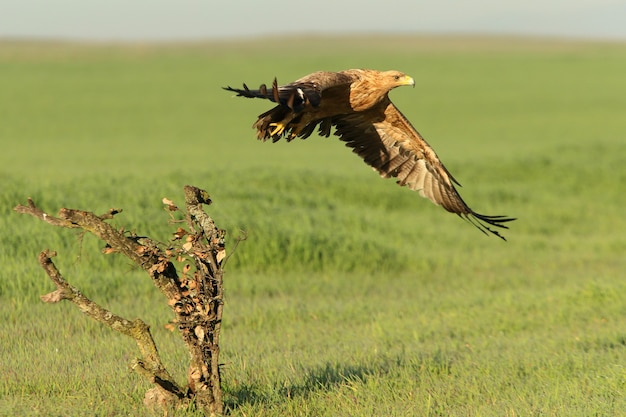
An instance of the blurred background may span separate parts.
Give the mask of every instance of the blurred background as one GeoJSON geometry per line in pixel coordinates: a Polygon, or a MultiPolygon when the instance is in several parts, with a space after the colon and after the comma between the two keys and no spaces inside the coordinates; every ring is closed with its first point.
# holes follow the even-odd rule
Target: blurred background
{"type": "Polygon", "coordinates": [[[417,0],[392,0],[382,1],[362,0],[297,2],[285,0],[252,1],[150,0],[125,1],[37,0],[4,0],[0,5],[0,37],[56,38],[106,41],[115,40],[178,40],[243,37],[303,33],[342,34],[349,33],[458,33],[503,34],[584,38],[626,39],[626,2],[619,0],[537,0],[515,1],[482,0],[467,2],[456,0],[431,1],[417,0]]]}
{"type": "Polygon", "coordinates": [[[50,214],[65,206],[104,214],[112,207],[124,209],[110,224],[167,243],[175,229],[160,201],[164,196],[180,204],[184,183],[207,189],[214,200],[208,211],[227,232],[230,245],[243,229],[248,236],[228,263],[224,357],[226,393],[237,415],[374,415],[569,415],[622,415],[626,409],[626,304],[626,215],[626,2],[622,0],[379,0],[247,0],[0,0],[0,353],[0,415],[141,415],[145,383],[126,368],[133,343],[80,316],[71,305],[45,306],[38,298],[53,288],[37,264],[37,254],[46,247],[59,252],[55,262],[67,280],[119,315],[148,321],[165,360],[182,377],[188,357],[175,334],[164,328],[172,314],[144,273],[117,255],[101,256],[102,242],[89,235],[55,228],[12,211],[29,197],[50,214]],[[390,97],[427,140],[460,183],[462,196],[477,213],[518,217],[504,233],[509,242],[486,237],[464,221],[388,180],[383,181],[334,137],[271,144],[257,141],[251,125],[272,103],[235,98],[220,87],[291,81],[317,70],[360,68],[403,70],[417,81],[414,89],[396,88],[390,97]]]}

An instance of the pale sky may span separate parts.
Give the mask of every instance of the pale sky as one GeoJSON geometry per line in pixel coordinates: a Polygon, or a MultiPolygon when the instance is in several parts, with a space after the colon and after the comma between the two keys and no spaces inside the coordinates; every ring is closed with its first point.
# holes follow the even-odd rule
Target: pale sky
{"type": "Polygon", "coordinates": [[[454,33],[504,34],[626,40],[626,0],[334,0],[42,0],[0,0],[0,38],[47,38],[106,41],[188,40],[250,37],[262,35],[291,35],[299,33],[338,34],[349,33],[454,33]]]}

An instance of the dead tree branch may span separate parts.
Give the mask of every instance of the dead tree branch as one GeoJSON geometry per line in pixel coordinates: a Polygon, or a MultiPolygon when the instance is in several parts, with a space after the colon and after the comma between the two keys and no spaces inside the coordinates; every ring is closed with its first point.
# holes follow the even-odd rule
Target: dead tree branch
{"type": "MultiPolygon", "coordinates": [[[[18,205],[14,210],[20,213],[29,214],[54,226],[69,228],[78,228],[91,233],[107,243],[104,253],[122,253],[148,273],[154,284],[165,296],[175,316],[175,321],[190,355],[190,363],[187,375],[188,385],[185,389],[178,386],[163,364],[147,324],[138,319],[130,321],[120,317],[103,308],[86,297],[63,278],[51,259],[57,254],[46,250],[40,254],[39,263],[57,287],[55,291],[41,297],[44,302],[54,303],[63,300],[72,301],[83,313],[113,329],[135,339],[143,358],[133,361],[133,368],[156,386],[146,393],[145,403],[152,406],[159,405],[165,408],[177,407],[192,402],[209,415],[219,415],[223,413],[219,356],[219,339],[223,307],[223,276],[222,261],[225,257],[225,234],[203,210],[202,205],[211,203],[208,193],[196,187],[185,185],[186,217],[188,230],[178,227],[169,245],[156,242],[146,237],[138,237],[116,229],[105,221],[122,211],[114,208],[102,216],[86,211],[62,208],[56,218],[39,209],[30,198],[27,206],[18,205]],[[180,275],[172,260],[182,265],[180,275]]],[[[163,199],[169,211],[179,211],[177,207],[171,200],[163,199]]]]}
{"type": "Polygon", "coordinates": [[[161,398],[182,399],[186,396],[165,368],[162,362],[148,325],[139,319],[130,321],[114,314],[87,298],[76,288],[70,285],[62,276],[54,264],[51,258],[56,256],[55,252],[45,251],[39,254],[39,263],[56,286],[56,290],[48,294],[41,296],[42,301],[49,303],[55,303],[63,300],[67,300],[75,304],[86,315],[125,335],[135,339],[143,360],[137,360],[133,367],[145,377],[154,383],[159,392],[161,398]]]}

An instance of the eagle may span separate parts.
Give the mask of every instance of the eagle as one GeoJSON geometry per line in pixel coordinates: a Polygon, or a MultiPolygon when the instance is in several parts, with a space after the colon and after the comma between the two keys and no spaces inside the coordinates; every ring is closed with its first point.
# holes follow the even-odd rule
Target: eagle
{"type": "Polygon", "coordinates": [[[490,216],[477,213],[466,204],[455,187],[460,185],[442,163],[433,149],[392,102],[389,97],[389,91],[400,86],[415,86],[414,79],[398,70],[382,71],[367,69],[352,69],[338,72],[321,71],[312,73],[288,84],[279,86],[275,77],[270,89],[263,83],[257,90],[249,89],[245,82],[242,89],[223,87],[227,91],[235,92],[237,96],[266,99],[276,103],[275,107],[261,114],[253,125],[259,139],[263,141],[270,139],[275,142],[283,138],[289,142],[297,137],[306,139],[318,128],[318,135],[329,137],[333,126],[334,134],[384,178],[396,178],[398,184],[419,192],[424,197],[467,220],[485,234],[492,234],[506,241],[496,228],[508,229],[507,223],[516,219],[502,215],[490,216]]]}

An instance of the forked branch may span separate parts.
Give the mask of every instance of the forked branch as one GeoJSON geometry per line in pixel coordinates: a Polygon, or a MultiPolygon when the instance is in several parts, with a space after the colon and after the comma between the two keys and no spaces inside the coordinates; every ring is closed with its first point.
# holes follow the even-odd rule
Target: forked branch
{"type": "MultiPolygon", "coordinates": [[[[64,279],[52,261],[55,252],[45,251],[40,254],[39,262],[56,286],[56,290],[41,297],[43,301],[51,303],[67,300],[77,305],[81,311],[111,328],[135,339],[143,358],[135,360],[132,367],[156,386],[147,393],[144,402],[150,405],[157,404],[166,408],[177,407],[192,402],[209,416],[223,414],[219,357],[219,342],[223,305],[223,276],[222,261],[225,257],[225,234],[203,210],[202,205],[211,203],[208,193],[196,187],[185,186],[186,211],[184,215],[187,221],[188,230],[178,227],[169,245],[161,243],[116,229],[105,221],[122,211],[114,208],[99,217],[92,212],[62,208],[57,216],[52,216],[39,209],[30,198],[26,206],[19,205],[14,209],[20,213],[29,214],[54,226],[69,228],[78,228],[91,233],[107,243],[104,253],[122,253],[147,272],[155,286],[164,294],[175,316],[174,321],[190,354],[190,363],[188,371],[188,386],[184,389],[179,387],[163,365],[148,326],[139,319],[129,321],[112,313],[90,300],[64,279]],[[174,262],[180,263],[180,275],[174,262]]],[[[163,199],[169,211],[179,211],[177,207],[171,200],[163,199]]]]}

